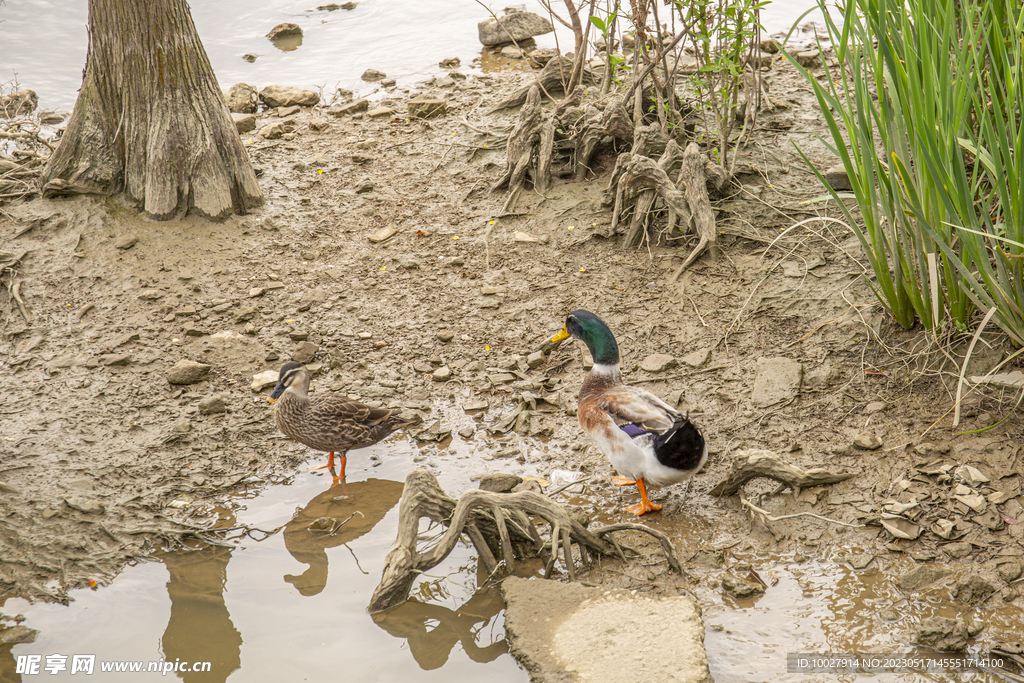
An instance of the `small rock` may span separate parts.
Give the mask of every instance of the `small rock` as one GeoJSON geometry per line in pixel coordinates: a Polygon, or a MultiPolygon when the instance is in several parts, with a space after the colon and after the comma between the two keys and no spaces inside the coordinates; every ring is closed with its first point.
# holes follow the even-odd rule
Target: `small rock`
{"type": "Polygon", "coordinates": [[[754,582],[739,578],[732,574],[726,573],[721,580],[721,585],[724,590],[732,596],[736,598],[741,599],[764,594],[765,590],[761,585],[754,582]]]}
{"type": "Polygon", "coordinates": [[[860,450],[866,450],[871,451],[876,450],[882,446],[883,444],[882,440],[874,434],[869,432],[860,432],[855,438],[852,443],[853,447],[860,450]]]}
{"type": "Polygon", "coordinates": [[[880,412],[884,410],[887,405],[883,402],[872,402],[867,404],[865,408],[865,413],[872,414],[880,412]]]}
{"type": "MultiPolygon", "coordinates": [[[[245,83],[237,83],[231,87],[226,96],[229,112],[240,114],[255,114],[258,108],[258,97],[256,88],[245,83]]],[[[236,126],[238,121],[236,118],[236,126]]]]}
{"type": "Polygon", "coordinates": [[[205,329],[193,326],[187,326],[184,331],[185,336],[194,337],[205,336],[209,335],[209,331],[205,329]]]}
{"type": "Polygon", "coordinates": [[[932,565],[922,565],[899,577],[897,584],[900,589],[908,593],[915,593],[925,588],[950,575],[951,572],[941,569],[932,565]]]}
{"type": "Polygon", "coordinates": [[[852,191],[852,185],[848,175],[844,166],[838,165],[830,168],[824,171],[823,176],[826,182],[836,191],[852,191]]]}
{"type": "Polygon", "coordinates": [[[394,236],[397,232],[397,228],[393,226],[387,226],[377,230],[368,236],[369,241],[376,244],[384,241],[394,236]]]}
{"type": "Polygon", "coordinates": [[[328,112],[337,117],[346,115],[350,115],[367,110],[369,105],[368,99],[358,99],[346,103],[337,107],[337,108],[332,107],[328,112]]]}
{"type": "Polygon", "coordinates": [[[390,107],[378,107],[373,109],[368,110],[367,116],[371,118],[377,118],[385,116],[390,116],[395,110],[390,107]]]}
{"type": "Polygon", "coordinates": [[[997,568],[997,573],[1002,580],[1008,583],[1014,581],[1024,573],[1024,565],[1019,561],[1010,561],[999,565],[997,568]]]}
{"type": "Polygon", "coordinates": [[[115,248],[123,250],[131,249],[138,241],[137,235],[125,235],[116,239],[114,243],[115,248]]]}
{"type": "Polygon", "coordinates": [[[367,69],[361,76],[362,80],[370,82],[382,80],[387,77],[385,73],[378,70],[372,69],[367,69]]]}
{"type": "Polygon", "coordinates": [[[258,288],[253,288],[249,290],[248,295],[251,298],[262,296],[266,291],[266,289],[262,287],[256,287],[258,288]]]}
{"type": "Polygon", "coordinates": [[[421,96],[410,99],[407,103],[408,113],[411,118],[419,118],[426,119],[444,115],[447,111],[446,101],[442,99],[421,96]]]}
{"type": "Polygon", "coordinates": [[[465,439],[469,439],[473,437],[475,433],[475,429],[472,425],[468,425],[460,428],[457,432],[459,435],[465,439]]]}
{"type": "Polygon", "coordinates": [[[65,498],[64,501],[68,506],[74,509],[87,514],[94,514],[98,515],[104,513],[105,509],[103,505],[96,501],[75,497],[65,498]]]}
{"type": "Polygon", "coordinates": [[[296,24],[288,22],[285,22],[274,26],[266,36],[269,39],[274,40],[285,37],[302,36],[303,32],[300,26],[296,24]]]}
{"type": "Polygon", "coordinates": [[[805,50],[807,51],[798,52],[794,55],[795,61],[806,68],[821,67],[821,62],[820,53],[817,49],[805,50]]]}
{"type": "Polygon", "coordinates": [[[942,547],[943,552],[953,559],[959,559],[968,555],[973,551],[973,547],[971,543],[967,542],[958,542],[948,544],[942,547]]]}
{"type": "Polygon", "coordinates": [[[38,98],[36,93],[29,89],[25,89],[5,95],[0,95],[0,109],[3,113],[4,117],[15,117],[28,114],[36,109],[38,104],[38,98]]]}
{"type": "Polygon", "coordinates": [[[492,46],[515,41],[523,41],[534,36],[549,33],[554,30],[552,24],[546,19],[534,13],[522,11],[518,11],[499,17],[486,19],[478,23],[478,36],[481,43],[485,46],[492,46]]]}
{"type": "Polygon", "coordinates": [[[197,383],[207,379],[211,369],[210,365],[189,360],[181,360],[172,367],[167,375],[167,380],[170,384],[181,385],[185,385],[197,383]]]}
{"type": "Polygon", "coordinates": [[[941,651],[959,652],[966,649],[968,638],[968,630],[966,624],[963,620],[943,617],[930,617],[924,619],[913,635],[912,640],[917,645],[928,647],[941,651]]]}
{"type": "Polygon", "coordinates": [[[508,59],[522,59],[524,56],[523,50],[513,45],[508,45],[510,46],[503,47],[500,52],[501,56],[508,59]]]}
{"type": "Polygon", "coordinates": [[[396,79],[392,78],[381,80],[380,85],[385,88],[391,88],[396,87],[397,83],[396,79]]]}
{"type": "Polygon", "coordinates": [[[535,351],[527,356],[527,364],[530,369],[534,369],[542,365],[545,361],[545,357],[542,351],[535,351]]]}
{"type": "Polygon", "coordinates": [[[988,580],[977,574],[969,574],[958,581],[955,587],[954,593],[957,598],[966,603],[971,604],[977,603],[983,601],[997,591],[997,586],[988,580]]]}
{"type": "Polygon", "coordinates": [[[144,289],[139,293],[138,298],[141,300],[149,301],[153,301],[162,298],[163,294],[160,290],[154,289],[144,289]]]}
{"type": "Polygon", "coordinates": [[[489,404],[486,400],[478,399],[472,399],[464,402],[462,405],[464,411],[469,411],[486,410],[489,408],[489,404]]]}
{"type": "Polygon", "coordinates": [[[553,58],[559,54],[557,48],[538,48],[528,52],[527,56],[533,66],[543,67],[553,58]]]}
{"type": "Polygon", "coordinates": [[[309,335],[308,331],[302,330],[293,330],[289,332],[289,338],[294,341],[302,341],[307,339],[309,335]]]}
{"type": "Polygon", "coordinates": [[[895,609],[891,608],[884,608],[879,611],[879,617],[886,621],[897,621],[901,619],[901,615],[895,609]]]}
{"type": "Polygon", "coordinates": [[[453,57],[444,59],[439,62],[439,67],[444,68],[454,68],[460,66],[461,62],[460,57],[453,57]]]}
{"type": "Polygon", "coordinates": [[[523,482],[523,478],[517,475],[505,473],[490,473],[481,478],[478,487],[481,490],[499,493],[510,492],[516,486],[523,482]]]}
{"type": "Polygon", "coordinates": [[[853,555],[847,558],[848,562],[850,562],[852,568],[857,569],[864,569],[873,561],[874,557],[871,553],[862,553],[860,554],[853,555]]]}
{"type": "Polygon", "coordinates": [[[226,412],[226,406],[224,398],[219,395],[212,395],[201,400],[198,405],[199,412],[204,415],[208,415],[226,412]]]}
{"type": "Polygon", "coordinates": [[[251,53],[247,53],[242,55],[242,59],[250,63],[255,62],[258,57],[256,54],[251,53]]]}
{"type": "Polygon", "coordinates": [[[681,361],[684,365],[695,368],[700,367],[707,363],[711,354],[711,348],[710,347],[694,351],[682,357],[681,361]]]}
{"type": "Polygon", "coordinates": [[[286,118],[295,114],[299,113],[302,109],[298,106],[293,105],[291,106],[286,106],[278,107],[277,116],[280,118],[286,118]]]}
{"type": "Polygon", "coordinates": [[[271,85],[259,90],[259,97],[269,108],[297,106],[306,107],[314,106],[320,102],[320,96],[316,91],[289,86],[271,85]]]}
{"type": "Polygon", "coordinates": [[[308,341],[304,341],[299,343],[293,351],[291,355],[292,360],[303,364],[311,362],[320,348],[317,344],[308,341]]]}
{"type": "Polygon", "coordinates": [[[363,194],[371,192],[374,190],[374,182],[369,179],[364,179],[355,185],[353,188],[356,194],[363,194]]]}
{"type": "Polygon", "coordinates": [[[280,138],[284,135],[285,131],[283,124],[279,123],[263,126],[259,131],[258,134],[265,139],[275,139],[280,138]]]}
{"type": "Polygon", "coordinates": [[[36,630],[20,624],[13,627],[0,630],[0,643],[8,645],[15,645],[35,642],[37,636],[39,632],[36,630]]]}
{"type": "Polygon", "coordinates": [[[132,361],[132,355],[127,353],[123,354],[105,354],[100,356],[100,364],[107,366],[127,366],[132,361]]]}
{"type": "Polygon", "coordinates": [[[673,357],[666,354],[653,354],[644,359],[640,364],[640,368],[647,372],[653,373],[662,372],[677,366],[679,362],[673,357]]]}
{"type": "Polygon", "coordinates": [[[447,366],[443,366],[435,370],[432,374],[432,379],[435,381],[442,382],[447,381],[452,378],[452,370],[447,366]]]}
{"type": "Polygon", "coordinates": [[[256,392],[260,392],[271,386],[275,386],[278,380],[280,372],[276,370],[267,370],[253,376],[253,380],[251,386],[252,391],[256,392]]]}
{"type": "Polygon", "coordinates": [[[442,331],[437,333],[436,338],[443,343],[448,343],[452,341],[454,337],[454,333],[450,331],[442,331]]]}
{"type": "Polygon", "coordinates": [[[235,312],[234,321],[237,325],[238,324],[251,320],[256,313],[256,309],[249,306],[238,308],[235,312]]]}

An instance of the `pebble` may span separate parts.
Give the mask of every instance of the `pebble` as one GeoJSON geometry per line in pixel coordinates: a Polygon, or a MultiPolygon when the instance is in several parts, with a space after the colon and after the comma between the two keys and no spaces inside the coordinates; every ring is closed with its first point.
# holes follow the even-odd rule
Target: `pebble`
{"type": "Polygon", "coordinates": [[[253,298],[258,297],[264,294],[266,290],[261,287],[257,287],[249,290],[248,297],[253,298]]]}
{"type": "Polygon", "coordinates": [[[475,427],[471,426],[465,426],[460,428],[457,433],[466,440],[473,437],[476,431],[475,427]]]}
{"type": "Polygon", "coordinates": [[[735,576],[731,574],[725,574],[721,580],[721,585],[724,590],[732,596],[740,599],[763,594],[765,591],[761,585],[735,576]]]}
{"type": "Polygon", "coordinates": [[[448,343],[452,341],[455,335],[450,331],[442,331],[438,332],[436,336],[438,340],[444,343],[448,343]]]}
{"type": "Polygon", "coordinates": [[[271,386],[275,386],[279,377],[279,371],[275,370],[267,370],[253,376],[251,387],[252,391],[256,392],[260,392],[271,386]]]}
{"type": "Polygon", "coordinates": [[[132,354],[105,354],[100,356],[100,364],[107,366],[124,366],[129,365],[132,359],[132,354]]]}
{"type": "Polygon", "coordinates": [[[887,405],[883,402],[870,402],[865,408],[865,413],[872,414],[880,412],[884,410],[887,405]]]}
{"type": "Polygon", "coordinates": [[[104,506],[96,501],[75,497],[70,498],[65,498],[64,501],[68,506],[74,509],[87,514],[103,514],[105,510],[104,506]]]}
{"type": "Polygon", "coordinates": [[[199,411],[202,415],[207,415],[226,412],[226,406],[224,398],[219,395],[212,395],[201,400],[198,405],[199,411]]]}
{"type": "Polygon", "coordinates": [[[314,343],[306,341],[302,341],[296,346],[291,355],[292,360],[303,364],[308,363],[313,360],[320,347],[314,343]]]}
{"type": "Polygon", "coordinates": [[[289,332],[289,338],[294,341],[302,341],[307,339],[309,335],[308,331],[300,330],[293,330],[289,332]]]}
{"type": "Polygon", "coordinates": [[[386,78],[386,74],[378,70],[372,69],[368,69],[361,75],[361,79],[365,81],[377,81],[382,80],[386,78]]]}
{"type": "Polygon", "coordinates": [[[185,385],[197,383],[207,379],[211,369],[210,365],[189,360],[181,360],[174,365],[167,374],[167,379],[169,383],[177,385],[185,385]]]}
{"type": "Polygon", "coordinates": [[[451,369],[447,366],[443,366],[435,370],[432,374],[432,380],[440,382],[448,381],[452,377],[452,373],[451,369]]]}
{"type": "Polygon", "coordinates": [[[117,249],[126,250],[132,248],[138,241],[138,237],[134,235],[125,235],[115,240],[114,245],[117,249]]]}
{"type": "Polygon", "coordinates": [[[545,357],[542,351],[535,351],[527,356],[526,361],[529,368],[534,369],[542,365],[545,361],[545,357]]]}
{"type": "Polygon", "coordinates": [[[144,289],[139,293],[138,298],[142,300],[153,301],[151,300],[156,300],[162,297],[163,293],[156,289],[144,289]]]}
{"type": "Polygon", "coordinates": [[[654,354],[645,358],[640,364],[640,368],[645,371],[654,373],[658,372],[662,372],[677,366],[678,362],[673,356],[666,354],[654,354]]]}
{"type": "Polygon", "coordinates": [[[882,440],[876,435],[870,432],[862,432],[856,436],[852,444],[854,448],[861,450],[866,450],[871,451],[876,450],[882,446],[883,444],[882,440]]]}
{"type": "Polygon", "coordinates": [[[330,109],[328,112],[337,117],[345,115],[350,115],[367,110],[369,105],[368,99],[357,99],[335,108],[330,109]]]}
{"type": "Polygon", "coordinates": [[[384,241],[395,235],[398,231],[396,227],[392,226],[386,226],[374,232],[368,236],[369,241],[376,244],[384,241]]]}
{"type": "Polygon", "coordinates": [[[481,490],[499,493],[509,492],[518,485],[523,482],[523,478],[515,474],[503,473],[491,473],[481,477],[478,487],[481,490]]]}
{"type": "Polygon", "coordinates": [[[695,368],[700,367],[707,363],[711,354],[711,347],[694,351],[684,356],[680,360],[684,365],[695,368]]]}

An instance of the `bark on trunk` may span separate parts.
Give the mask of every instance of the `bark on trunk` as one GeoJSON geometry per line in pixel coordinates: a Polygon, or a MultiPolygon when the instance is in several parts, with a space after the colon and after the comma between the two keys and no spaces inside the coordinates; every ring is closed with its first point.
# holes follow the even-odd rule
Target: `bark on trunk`
{"type": "Polygon", "coordinates": [[[81,193],[109,195],[123,193],[152,217],[163,221],[187,210],[217,219],[258,206],[264,201],[252,167],[235,127],[194,25],[185,0],[89,0],[89,48],[83,84],[72,117],[58,147],[47,164],[42,180],[44,196],[81,193]]]}

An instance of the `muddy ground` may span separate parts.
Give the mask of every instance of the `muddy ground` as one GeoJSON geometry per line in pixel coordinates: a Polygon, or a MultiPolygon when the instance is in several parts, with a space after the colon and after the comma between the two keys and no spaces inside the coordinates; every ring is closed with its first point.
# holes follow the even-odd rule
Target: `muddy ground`
{"type": "MultiPolygon", "coordinates": [[[[384,94],[397,115],[334,117],[319,108],[293,114],[294,140],[245,136],[268,203],[254,214],[217,223],[191,217],[164,223],[145,221],[114,199],[38,200],[1,207],[2,249],[27,252],[16,275],[30,318],[11,307],[3,313],[0,409],[0,595],[64,601],[68,588],[111,581],[125,563],[210,525],[218,502],[288,478],[322,458],[276,433],[264,391],[252,391],[253,375],[280,367],[304,342],[319,370],[313,386],[416,412],[454,439],[472,439],[482,470],[519,471],[524,464],[590,473],[599,502],[585,508],[597,521],[632,521],[621,508],[637,494],[610,486],[610,465],[586,440],[572,414],[585,367],[578,346],[568,342],[531,370],[525,358],[561,327],[566,313],[581,306],[602,315],[618,337],[625,377],[688,409],[710,443],[711,458],[684,502],[680,486],[654,494],[666,508],[645,521],[672,534],[694,577],[717,583],[736,552],[836,558],[857,547],[859,561],[899,553],[988,580],[997,601],[1017,602],[1024,536],[1021,503],[1024,429],[1018,413],[982,435],[956,434],[990,425],[1013,410],[1015,395],[986,387],[968,394],[957,431],[949,418],[958,370],[920,329],[902,331],[874,304],[855,236],[835,223],[810,222],[769,246],[788,226],[827,211],[825,205],[800,203],[824,193],[793,147],[795,142],[825,169],[835,162],[813,136],[822,123],[809,89],[786,63],[775,64],[770,94],[780,107],[764,113],[738,170],[736,194],[715,204],[721,244],[673,285],[667,282],[696,240],[657,233],[638,251],[626,251],[608,233],[611,209],[601,201],[615,152],[605,149],[593,176],[583,183],[560,179],[546,196],[527,191],[508,215],[499,215],[505,195],[488,191],[505,167],[500,139],[475,129],[501,131],[515,122],[516,112],[483,113],[529,74],[471,75],[445,87],[423,86],[448,100],[448,114],[425,122],[403,117],[408,91],[384,94]],[[772,522],[753,517],[736,496],[717,500],[707,492],[729,472],[740,449],[768,449],[794,465],[857,473],[842,484],[793,492],[763,478],[746,486],[746,498],[775,516],[807,511],[863,527],[847,528],[805,516],[772,522]],[[803,376],[778,403],[764,406],[751,401],[760,358],[796,360],[803,376]],[[187,386],[168,383],[168,371],[182,359],[211,365],[207,379],[187,386]],[[885,503],[898,505],[913,540],[898,539],[881,525],[885,503]],[[513,431],[491,433],[523,400],[544,398],[513,431]],[[639,364],[654,353],[673,356],[668,368],[648,373],[639,364]],[[990,481],[961,484],[954,472],[970,464],[990,481]],[[221,396],[226,412],[207,413],[202,400],[221,396]],[[454,425],[445,414],[487,403],[454,425]],[[875,451],[854,447],[857,436],[879,438],[875,451]],[[390,226],[395,236],[376,244],[368,237],[390,226]]],[[[637,537],[631,541],[648,554],[625,565],[607,561],[587,581],[671,595],[690,584],[656,559],[656,547],[637,537]]],[[[973,359],[968,375],[988,372],[1010,348],[993,335],[973,359]]],[[[958,358],[968,340],[956,339],[944,348],[958,358]]],[[[275,112],[263,112],[258,125],[278,122],[275,112]]]]}

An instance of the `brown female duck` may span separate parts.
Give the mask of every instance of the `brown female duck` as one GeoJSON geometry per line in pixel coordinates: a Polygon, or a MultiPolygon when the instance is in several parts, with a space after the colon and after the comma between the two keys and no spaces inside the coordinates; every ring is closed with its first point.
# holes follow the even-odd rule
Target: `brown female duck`
{"type": "Polygon", "coordinates": [[[335,452],[340,455],[340,472],[335,478],[339,480],[345,477],[347,451],[367,447],[380,441],[396,430],[411,423],[387,409],[370,407],[339,394],[325,392],[309,397],[310,374],[306,367],[299,362],[288,362],[282,366],[277,384],[269,399],[274,404],[273,411],[278,429],[290,438],[314,449],[329,452],[328,464],[317,469],[329,468],[333,470],[335,452]]]}

